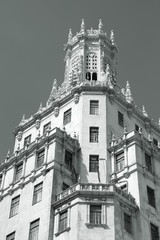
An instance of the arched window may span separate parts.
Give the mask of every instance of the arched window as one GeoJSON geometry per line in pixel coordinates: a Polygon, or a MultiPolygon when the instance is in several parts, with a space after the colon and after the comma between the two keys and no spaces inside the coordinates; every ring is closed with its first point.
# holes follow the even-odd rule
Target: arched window
{"type": "Polygon", "coordinates": [[[86,80],[90,80],[89,81],[91,80],[91,74],[92,73],[88,72],[86,74],[86,80]]]}
{"type": "Polygon", "coordinates": [[[94,72],[92,74],[92,80],[96,80],[95,81],[97,80],[97,74],[98,73],[94,72]]]}

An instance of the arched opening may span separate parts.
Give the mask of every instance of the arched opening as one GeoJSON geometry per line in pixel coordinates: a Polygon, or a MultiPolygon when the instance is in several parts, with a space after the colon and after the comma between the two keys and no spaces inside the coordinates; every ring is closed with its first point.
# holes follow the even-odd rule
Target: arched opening
{"type": "Polygon", "coordinates": [[[90,80],[89,81],[91,80],[91,74],[92,73],[88,72],[86,74],[86,80],[90,80]]]}
{"type": "Polygon", "coordinates": [[[97,74],[98,73],[94,72],[92,74],[92,80],[96,80],[95,81],[97,80],[97,74]]]}

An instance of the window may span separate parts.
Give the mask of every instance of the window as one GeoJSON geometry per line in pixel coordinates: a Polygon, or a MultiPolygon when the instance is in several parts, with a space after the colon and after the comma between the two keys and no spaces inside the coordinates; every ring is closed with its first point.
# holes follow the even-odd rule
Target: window
{"type": "Polygon", "coordinates": [[[33,200],[33,204],[35,204],[41,201],[42,197],[42,193],[43,183],[40,183],[35,186],[34,187],[33,200]]]}
{"type": "Polygon", "coordinates": [[[36,166],[37,168],[41,167],[44,161],[45,150],[43,150],[37,153],[37,161],[36,166]]]}
{"type": "Polygon", "coordinates": [[[71,122],[71,109],[70,109],[65,112],[64,113],[64,117],[63,121],[64,125],[69,124],[67,123],[71,122]]]}
{"type": "Polygon", "coordinates": [[[65,166],[70,170],[72,170],[72,153],[66,150],[65,153],[65,166]]]}
{"type": "Polygon", "coordinates": [[[25,138],[24,141],[24,147],[28,146],[31,142],[31,134],[25,138]]]}
{"type": "Polygon", "coordinates": [[[29,236],[29,240],[38,240],[39,226],[39,219],[36,220],[30,223],[30,229],[29,236]]]}
{"type": "Polygon", "coordinates": [[[92,172],[98,172],[99,170],[99,156],[97,155],[90,155],[89,158],[89,171],[92,172]]]}
{"type": "Polygon", "coordinates": [[[0,190],[2,186],[2,175],[0,175],[0,190]]]}
{"type": "Polygon", "coordinates": [[[48,123],[44,125],[43,130],[43,134],[47,132],[47,131],[51,129],[51,122],[48,122],[48,123]]]}
{"type": "Polygon", "coordinates": [[[61,213],[60,212],[59,221],[59,232],[60,232],[66,229],[67,227],[67,210],[65,211],[61,213]]]}
{"type": "Polygon", "coordinates": [[[148,172],[152,173],[152,163],[151,156],[149,154],[145,153],[145,164],[147,171],[150,171],[148,172]]]}
{"type": "Polygon", "coordinates": [[[93,115],[98,115],[99,113],[99,101],[93,100],[91,100],[90,103],[90,114],[93,115]]]}
{"type": "Polygon", "coordinates": [[[139,131],[139,127],[136,123],[135,125],[135,129],[138,133],[139,131]]]}
{"type": "Polygon", "coordinates": [[[125,165],[124,152],[122,152],[116,155],[116,171],[120,171],[124,169],[125,165]]]}
{"type": "Polygon", "coordinates": [[[147,190],[148,200],[148,204],[155,208],[156,207],[155,200],[155,193],[153,189],[148,186],[147,185],[147,190]]]}
{"type": "Polygon", "coordinates": [[[90,127],[90,142],[98,142],[99,132],[99,128],[97,127],[90,127]]]}
{"type": "Polygon", "coordinates": [[[62,187],[62,191],[63,191],[69,188],[70,186],[65,183],[63,183],[62,187]]]}
{"type": "Polygon", "coordinates": [[[158,146],[158,140],[154,138],[153,139],[153,144],[156,146],[158,146]]]}
{"type": "Polygon", "coordinates": [[[124,119],[123,115],[119,110],[118,113],[118,124],[123,127],[124,127],[124,119]]]}
{"type": "Polygon", "coordinates": [[[21,163],[15,167],[15,182],[19,181],[22,175],[23,163],[21,163]]]}
{"type": "Polygon", "coordinates": [[[102,206],[100,205],[90,205],[90,223],[95,224],[101,224],[101,218],[102,206]]]}
{"type": "Polygon", "coordinates": [[[151,223],[150,222],[151,236],[151,240],[159,240],[159,231],[158,227],[151,223]]]}
{"type": "Polygon", "coordinates": [[[131,215],[130,215],[126,213],[124,213],[124,228],[127,232],[131,234],[132,232],[132,222],[131,215]]]}
{"type": "Polygon", "coordinates": [[[6,240],[15,240],[15,232],[12,233],[8,235],[7,234],[6,240]]]}
{"type": "Polygon", "coordinates": [[[20,195],[12,199],[11,203],[10,216],[11,217],[16,216],[14,215],[18,214],[19,203],[20,199],[20,195]]]}

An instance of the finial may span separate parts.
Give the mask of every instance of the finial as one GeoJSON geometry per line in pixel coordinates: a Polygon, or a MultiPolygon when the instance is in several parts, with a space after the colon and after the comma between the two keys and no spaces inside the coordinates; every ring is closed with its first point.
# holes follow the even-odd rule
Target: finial
{"type": "Polygon", "coordinates": [[[99,31],[102,31],[103,25],[101,19],[99,19],[99,23],[98,27],[99,31]]]}
{"type": "Polygon", "coordinates": [[[142,114],[146,117],[148,117],[148,115],[145,109],[144,104],[142,107],[142,114]]]}
{"type": "Polygon", "coordinates": [[[9,148],[6,156],[6,159],[9,159],[10,155],[10,150],[9,148]]]}
{"type": "Polygon", "coordinates": [[[17,151],[20,151],[20,143],[18,143],[17,151]]]}
{"type": "Polygon", "coordinates": [[[127,126],[124,126],[124,132],[122,133],[126,134],[127,132],[127,126]]]}
{"type": "Polygon", "coordinates": [[[112,29],[111,31],[110,38],[112,45],[114,45],[114,33],[112,29]]]}
{"type": "Polygon", "coordinates": [[[113,131],[111,139],[113,141],[115,141],[115,135],[113,131]]]}
{"type": "Polygon", "coordinates": [[[68,43],[70,43],[71,45],[72,41],[72,29],[69,29],[68,39],[68,43]]]}
{"type": "Polygon", "coordinates": [[[148,139],[151,143],[152,142],[151,135],[149,133],[148,138],[148,139]]]}
{"type": "Polygon", "coordinates": [[[158,125],[160,128],[160,118],[158,118],[158,125]]]}
{"type": "Polygon", "coordinates": [[[19,125],[23,125],[25,122],[25,114],[23,114],[22,118],[19,125]]]}
{"type": "Polygon", "coordinates": [[[41,102],[39,107],[38,112],[41,112],[42,110],[42,102],[41,102]]]}
{"type": "Polygon", "coordinates": [[[132,96],[129,83],[127,80],[126,85],[126,101],[129,103],[131,103],[133,99],[132,96]]]}
{"type": "Polygon", "coordinates": [[[81,31],[79,32],[84,33],[85,33],[85,26],[84,19],[82,19],[81,27],[81,31]]]}

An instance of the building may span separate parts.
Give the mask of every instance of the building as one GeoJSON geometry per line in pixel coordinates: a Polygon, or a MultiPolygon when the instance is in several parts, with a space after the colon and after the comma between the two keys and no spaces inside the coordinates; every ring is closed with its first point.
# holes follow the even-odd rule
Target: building
{"type": "Polygon", "coordinates": [[[41,105],[36,113],[28,119],[23,118],[14,131],[15,139],[14,154],[8,154],[4,162],[0,166],[0,239],[5,240],[73,240],[92,239],[101,240],[105,239],[114,240],[155,240],[159,240],[160,208],[160,125],[153,122],[148,116],[143,105],[142,112],[135,106],[128,81],[125,89],[121,89],[117,80],[116,66],[117,62],[117,49],[112,30],[109,38],[103,30],[103,23],[99,21],[98,30],[86,30],[84,21],[82,20],[80,32],[74,37],[69,30],[68,41],[65,47],[65,68],[64,81],[58,89],[56,79],[45,107],[41,105]]]}

